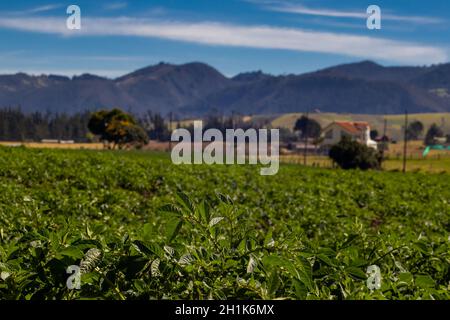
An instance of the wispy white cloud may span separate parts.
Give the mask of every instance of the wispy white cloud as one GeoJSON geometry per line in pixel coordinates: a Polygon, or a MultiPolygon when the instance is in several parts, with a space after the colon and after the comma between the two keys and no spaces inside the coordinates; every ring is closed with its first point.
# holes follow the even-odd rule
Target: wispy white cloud
{"type": "Polygon", "coordinates": [[[164,15],[168,13],[168,10],[166,8],[159,6],[155,7],[148,9],[150,10],[144,11],[147,16],[149,15],[152,16],[157,16],[164,15]]]}
{"type": "Polygon", "coordinates": [[[132,55],[124,56],[111,56],[100,55],[96,56],[73,56],[69,57],[70,59],[79,60],[101,61],[114,62],[127,62],[144,61],[149,59],[149,57],[147,56],[130,56],[132,55]]]}
{"type": "Polygon", "coordinates": [[[438,47],[382,38],[330,32],[318,32],[294,28],[286,28],[261,25],[246,25],[228,24],[213,22],[183,22],[140,19],[124,17],[120,18],[84,18],[81,30],[68,30],[65,25],[65,20],[60,18],[40,17],[17,17],[15,18],[0,18],[0,28],[9,28],[23,31],[56,34],[64,36],[129,36],[159,38],[208,45],[290,50],[301,52],[312,52],[344,55],[354,57],[406,63],[421,64],[446,62],[448,58],[446,51],[438,47]]]}
{"type": "Polygon", "coordinates": [[[62,4],[47,4],[49,5],[44,5],[31,8],[18,11],[10,11],[6,13],[9,15],[25,15],[41,13],[52,11],[58,9],[62,7],[62,4]]]}
{"type": "Polygon", "coordinates": [[[25,10],[29,13],[38,13],[50,11],[60,8],[63,5],[59,4],[48,4],[50,5],[45,5],[37,7],[32,8],[28,10],[25,10]]]}
{"type": "Polygon", "coordinates": [[[105,5],[104,8],[107,10],[118,10],[126,8],[128,5],[128,3],[126,2],[113,2],[105,5]]]}
{"type": "MultiPolygon", "coordinates": [[[[327,17],[342,18],[366,19],[367,17],[365,10],[356,11],[342,10],[326,8],[314,8],[295,3],[292,3],[284,1],[270,0],[247,0],[245,1],[257,4],[268,10],[296,14],[327,17]]],[[[385,13],[382,7],[382,18],[385,20],[422,24],[434,24],[441,23],[444,21],[439,18],[433,17],[402,15],[398,15],[390,13],[385,13]]]]}
{"type": "Polygon", "coordinates": [[[24,50],[16,50],[12,51],[6,51],[0,52],[0,58],[5,59],[10,59],[18,57],[22,55],[27,52],[24,50]]]}

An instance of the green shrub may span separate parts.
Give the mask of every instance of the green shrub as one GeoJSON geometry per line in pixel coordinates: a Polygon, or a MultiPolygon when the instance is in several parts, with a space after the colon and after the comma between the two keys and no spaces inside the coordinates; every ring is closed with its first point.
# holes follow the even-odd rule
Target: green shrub
{"type": "Polygon", "coordinates": [[[375,150],[349,138],[343,137],[341,141],[337,144],[331,147],[329,155],[333,160],[340,167],[344,169],[356,169],[358,168],[363,170],[372,169],[381,169],[381,157],[379,153],[375,150]]]}

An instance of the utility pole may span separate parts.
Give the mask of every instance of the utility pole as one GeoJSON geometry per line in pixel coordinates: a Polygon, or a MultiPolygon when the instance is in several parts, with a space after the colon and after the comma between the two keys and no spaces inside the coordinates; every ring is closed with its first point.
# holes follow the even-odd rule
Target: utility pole
{"type": "Polygon", "coordinates": [[[381,149],[382,161],[384,161],[384,155],[385,151],[387,148],[388,141],[384,141],[387,139],[387,118],[384,119],[384,120],[383,137],[382,135],[381,145],[382,151],[381,149]]]}
{"type": "Polygon", "coordinates": [[[234,131],[235,127],[235,112],[236,111],[232,110],[231,120],[232,124],[232,128],[234,131]]]}
{"type": "MultiPolygon", "coordinates": [[[[172,127],[173,116],[173,112],[171,111],[169,114],[169,130],[170,136],[172,131],[173,130],[172,127]]],[[[172,149],[172,144],[171,137],[169,137],[169,151],[173,150],[172,149]]]]}
{"type": "Polygon", "coordinates": [[[407,172],[406,171],[407,146],[408,138],[407,134],[408,132],[408,112],[409,111],[405,110],[405,115],[404,134],[404,142],[403,161],[403,173],[407,172]]]}
{"type": "Polygon", "coordinates": [[[303,158],[304,166],[308,165],[307,164],[307,151],[308,135],[308,131],[309,113],[309,109],[308,107],[306,114],[306,119],[304,137],[304,160],[303,158]]]}

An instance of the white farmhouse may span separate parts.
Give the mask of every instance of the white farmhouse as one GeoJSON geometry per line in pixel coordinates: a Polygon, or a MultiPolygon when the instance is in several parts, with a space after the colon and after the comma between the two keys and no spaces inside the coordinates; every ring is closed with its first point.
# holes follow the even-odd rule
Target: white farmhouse
{"type": "Polygon", "coordinates": [[[340,141],[342,137],[346,136],[363,144],[367,146],[372,148],[377,149],[377,142],[371,140],[370,135],[370,125],[366,122],[361,122],[339,121],[334,121],[322,130],[322,134],[323,140],[320,147],[327,149],[340,141]]]}

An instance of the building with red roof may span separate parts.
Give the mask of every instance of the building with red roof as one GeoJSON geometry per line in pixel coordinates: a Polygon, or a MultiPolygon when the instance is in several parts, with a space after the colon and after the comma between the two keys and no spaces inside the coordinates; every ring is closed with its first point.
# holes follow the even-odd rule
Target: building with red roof
{"type": "Polygon", "coordinates": [[[368,122],[358,121],[334,121],[322,130],[322,134],[323,140],[320,147],[327,149],[333,145],[337,143],[344,137],[348,137],[365,145],[372,148],[377,149],[377,142],[372,140],[370,137],[370,126],[368,122]]]}

